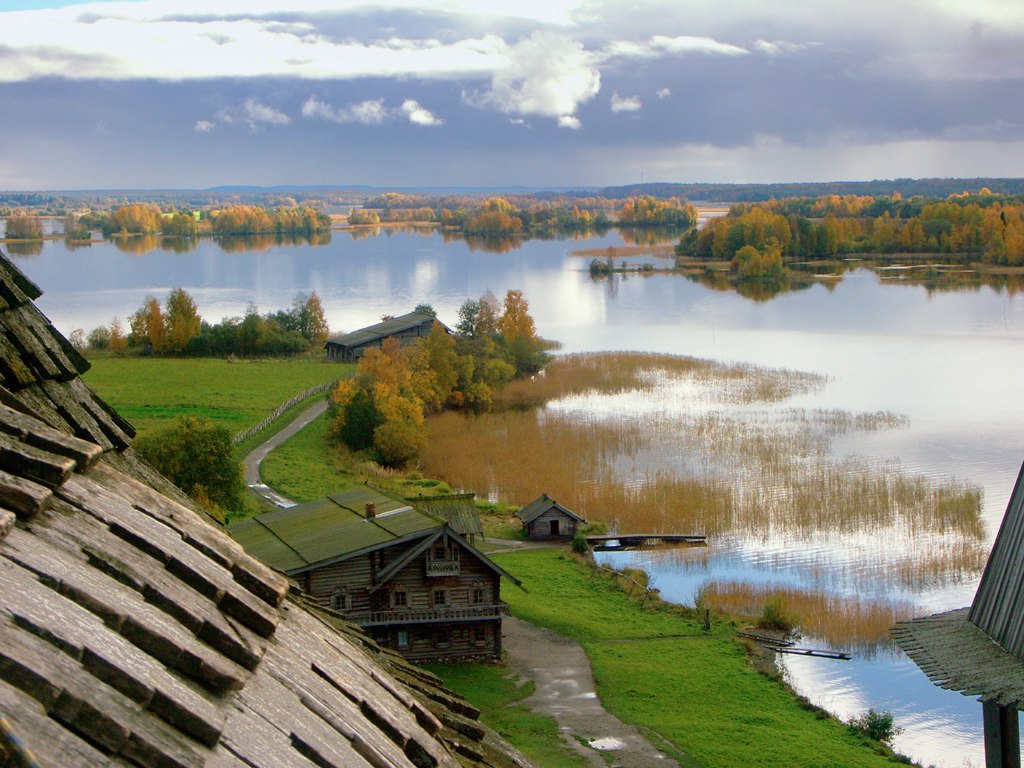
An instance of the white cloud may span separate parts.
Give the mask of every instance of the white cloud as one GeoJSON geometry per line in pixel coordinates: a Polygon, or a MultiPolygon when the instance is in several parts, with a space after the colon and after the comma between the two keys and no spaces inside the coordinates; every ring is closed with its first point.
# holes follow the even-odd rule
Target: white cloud
{"type": "Polygon", "coordinates": [[[244,112],[245,118],[251,129],[256,129],[266,125],[275,126],[285,126],[291,124],[291,117],[277,109],[264,104],[255,99],[249,98],[244,105],[244,112]]]}
{"type": "Polygon", "coordinates": [[[788,53],[795,53],[807,48],[807,44],[802,44],[785,41],[770,41],[759,39],[753,43],[753,47],[760,52],[772,56],[788,53]]]}
{"type": "Polygon", "coordinates": [[[642,109],[642,104],[641,100],[638,96],[622,97],[617,93],[613,93],[611,97],[610,104],[611,110],[616,113],[621,112],[635,112],[642,109]]]}
{"type": "Polygon", "coordinates": [[[671,97],[671,91],[667,86],[657,91],[656,95],[658,99],[665,99],[671,97]]]}
{"type": "Polygon", "coordinates": [[[574,130],[578,130],[582,127],[582,123],[577,117],[570,115],[564,115],[559,117],[557,122],[560,127],[566,128],[574,130]]]}
{"type": "Polygon", "coordinates": [[[194,126],[194,131],[202,133],[209,133],[214,129],[215,125],[214,123],[208,120],[198,120],[194,126]]]}
{"type": "Polygon", "coordinates": [[[365,125],[377,125],[383,123],[390,115],[385,107],[383,99],[367,100],[341,108],[336,108],[311,96],[304,104],[302,108],[302,116],[308,119],[324,119],[339,123],[355,123],[365,125]]]}
{"type": "Polygon", "coordinates": [[[579,128],[579,122],[573,116],[579,105],[593,98],[600,90],[600,74],[595,56],[586,50],[581,43],[565,35],[541,30],[507,48],[502,54],[503,64],[494,75],[489,91],[478,101],[494,106],[504,113],[520,115],[536,115],[558,119],[560,125],[579,128]]]}
{"type": "Polygon", "coordinates": [[[307,119],[324,119],[341,124],[354,123],[365,125],[379,125],[390,119],[403,118],[416,125],[429,126],[443,125],[443,121],[415,100],[407,98],[399,108],[390,109],[385,106],[383,99],[369,100],[337,108],[312,96],[307,99],[302,108],[302,116],[307,119]]]}
{"type": "Polygon", "coordinates": [[[717,41],[709,37],[684,35],[672,37],[657,35],[651,38],[649,42],[651,49],[672,54],[692,53],[715,54],[734,56],[749,54],[747,50],[741,47],[717,41]]]}
{"type": "Polygon", "coordinates": [[[435,126],[443,124],[443,120],[437,117],[413,99],[406,99],[401,106],[401,111],[408,119],[413,124],[425,126],[435,126]]]}

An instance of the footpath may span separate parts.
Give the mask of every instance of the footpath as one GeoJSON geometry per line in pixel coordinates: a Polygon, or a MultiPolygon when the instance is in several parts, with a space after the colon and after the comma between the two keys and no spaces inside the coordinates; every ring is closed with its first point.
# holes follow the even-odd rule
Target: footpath
{"type": "Polygon", "coordinates": [[[254,493],[277,507],[287,507],[294,506],[296,502],[272,489],[262,482],[260,475],[260,464],[268,454],[293,436],[326,411],[329,402],[325,398],[300,414],[293,422],[249,453],[243,460],[245,482],[254,493]]]}
{"type": "MultiPolygon", "coordinates": [[[[535,692],[521,703],[539,714],[552,717],[557,723],[564,742],[587,760],[592,768],[678,768],[678,763],[657,750],[637,729],[623,722],[603,708],[597,696],[591,665],[581,646],[549,630],[510,616],[502,620],[503,645],[511,671],[516,675],[534,682],[535,692]]],[[[253,450],[243,459],[246,483],[251,490],[277,507],[295,506],[296,502],[266,486],[260,478],[260,464],[267,455],[326,411],[326,398],[300,414],[293,422],[253,450]]],[[[529,542],[503,542],[510,549],[532,546],[529,542]]]]}

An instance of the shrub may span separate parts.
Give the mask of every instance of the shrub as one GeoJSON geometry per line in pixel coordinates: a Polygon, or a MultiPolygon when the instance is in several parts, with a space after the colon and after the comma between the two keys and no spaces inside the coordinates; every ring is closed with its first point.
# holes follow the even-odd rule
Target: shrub
{"type": "Polygon", "coordinates": [[[879,711],[870,708],[865,712],[846,721],[851,733],[860,734],[877,741],[888,744],[897,736],[902,733],[904,729],[894,726],[894,715],[889,710],[879,711]]]}
{"type": "Polygon", "coordinates": [[[790,633],[798,623],[797,618],[789,613],[782,599],[778,597],[771,597],[764,604],[760,615],[757,621],[757,628],[775,630],[790,633]]]}
{"type": "Polygon", "coordinates": [[[577,533],[572,540],[571,547],[573,552],[581,554],[585,554],[589,550],[588,544],[585,538],[581,533],[577,533]]]}
{"type": "Polygon", "coordinates": [[[221,508],[236,509],[241,505],[245,487],[241,462],[234,458],[230,432],[206,419],[191,417],[180,417],[174,425],[147,434],[135,440],[133,447],[150,464],[181,489],[195,494],[200,504],[207,505],[211,502],[221,508]]]}

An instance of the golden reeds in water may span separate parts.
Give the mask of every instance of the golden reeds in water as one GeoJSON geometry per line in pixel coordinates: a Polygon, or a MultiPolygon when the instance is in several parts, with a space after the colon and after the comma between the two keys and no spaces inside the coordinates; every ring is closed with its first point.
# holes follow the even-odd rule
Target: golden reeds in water
{"type": "MultiPolygon", "coordinates": [[[[819,541],[818,552],[843,551],[857,556],[833,558],[846,579],[865,579],[865,570],[881,582],[911,586],[976,575],[983,557],[980,491],[960,481],[938,481],[906,473],[897,461],[833,456],[832,439],[846,433],[902,428],[906,418],[887,412],[852,414],[844,411],[783,408],[784,399],[824,386],[825,380],[817,375],[643,353],[605,353],[559,357],[541,377],[511,385],[496,402],[506,410],[474,416],[446,413],[430,420],[431,442],[422,457],[425,472],[480,495],[524,505],[544,492],[591,520],[601,520],[623,531],[734,534],[801,552],[807,540],[819,541]]],[[[811,564],[819,555],[813,550],[804,553],[811,564]]]]}
{"type": "Polygon", "coordinates": [[[855,597],[843,597],[818,591],[734,582],[710,582],[702,586],[696,598],[697,604],[718,613],[745,616],[755,621],[768,601],[777,601],[789,615],[795,619],[801,634],[822,640],[832,647],[856,651],[861,656],[870,656],[881,647],[891,646],[890,629],[896,622],[914,617],[916,610],[910,602],[865,600],[855,597]]]}

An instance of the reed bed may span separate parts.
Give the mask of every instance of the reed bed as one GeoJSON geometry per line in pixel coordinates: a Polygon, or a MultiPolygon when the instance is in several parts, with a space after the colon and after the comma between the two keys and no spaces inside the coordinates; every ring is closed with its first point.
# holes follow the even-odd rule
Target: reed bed
{"type": "Polygon", "coordinates": [[[984,557],[980,491],[957,480],[938,481],[906,472],[898,462],[832,454],[834,438],[848,433],[902,428],[907,419],[889,412],[855,414],[839,410],[786,408],[776,403],[824,384],[820,376],[661,355],[608,353],[562,356],[543,376],[519,384],[500,401],[506,410],[474,416],[447,413],[430,420],[431,442],[421,458],[426,472],[457,487],[523,506],[544,492],[588,518],[608,523],[613,530],[737,535],[775,551],[799,554],[808,569],[826,568],[848,583],[917,585],[976,576],[984,557]]]}
{"type": "Polygon", "coordinates": [[[696,598],[697,603],[721,614],[736,615],[756,619],[768,601],[777,601],[787,613],[795,618],[802,634],[824,640],[833,647],[854,650],[860,655],[872,656],[881,647],[891,646],[890,629],[896,622],[911,618],[916,614],[912,603],[904,601],[868,600],[857,597],[841,596],[819,591],[767,585],[754,585],[738,582],[709,582],[702,586],[696,598]]]}
{"type": "Polygon", "coordinates": [[[559,356],[539,375],[530,379],[514,381],[495,394],[494,405],[496,410],[535,408],[560,398],[584,394],[599,394],[603,395],[649,391],[673,381],[683,380],[714,389],[719,400],[729,403],[777,402],[797,394],[812,391],[825,384],[826,378],[819,375],[783,369],[770,369],[744,364],[727,364],[693,357],[633,352],[610,352],[595,354],[571,354],[559,356]]]}

